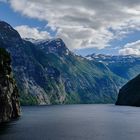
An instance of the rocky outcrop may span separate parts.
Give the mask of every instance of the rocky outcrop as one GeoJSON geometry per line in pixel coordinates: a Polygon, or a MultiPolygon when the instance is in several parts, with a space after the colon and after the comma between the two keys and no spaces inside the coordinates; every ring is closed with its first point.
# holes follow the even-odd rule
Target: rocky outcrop
{"type": "Polygon", "coordinates": [[[9,53],[4,50],[6,49],[0,48],[0,123],[2,122],[6,122],[11,120],[12,119],[19,117],[20,113],[20,109],[19,96],[18,90],[15,82],[13,78],[10,64],[11,62],[10,55],[9,53]]]}
{"type": "Polygon", "coordinates": [[[140,75],[138,75],[138,76],[130,81],[124,86],[120,89],[120,90],[116,104],[116,105],[120,105],[133,106],[140,106],[140,75]]]}

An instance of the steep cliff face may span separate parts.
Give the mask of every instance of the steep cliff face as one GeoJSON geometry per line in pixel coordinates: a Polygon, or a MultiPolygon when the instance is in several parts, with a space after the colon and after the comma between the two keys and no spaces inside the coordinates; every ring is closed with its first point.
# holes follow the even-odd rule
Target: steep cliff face
{"type": "Polygon", "coordinates": [[[19,117],[20,113],[20,109],[19,98],[18,90],[15,82],[12,75],[11,67],[10,65],[11,61],[9,53],[8,53],[4,50],[6,49],[0,48],[0,123],[2,122],[6,122],[11,120],[12,119],[19,117]]]}
{"type": "Polygon", "coordinates": [[[118,96],[118,101],[117,99],[116,105],[121,105],[136,106],[140,106],[140,75],[137,76],[137,77],[130,81],[124,86],[121,88],[118,96]]]}

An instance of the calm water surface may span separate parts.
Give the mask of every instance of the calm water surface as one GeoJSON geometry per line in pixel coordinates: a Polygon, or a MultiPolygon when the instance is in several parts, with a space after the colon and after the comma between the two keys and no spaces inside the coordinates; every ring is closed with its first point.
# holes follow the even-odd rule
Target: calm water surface
{"type": "Polygon", "coordinates": [[[140,108],[132,107],[123,107],[111,105],[61,105],[59,106],[51,106],[29,107],[23,107],[22,111],[23,113],[22,117],[17,121],[12,122],[4,126],[0,126],[0,140],[140,140],[140,108]]]}

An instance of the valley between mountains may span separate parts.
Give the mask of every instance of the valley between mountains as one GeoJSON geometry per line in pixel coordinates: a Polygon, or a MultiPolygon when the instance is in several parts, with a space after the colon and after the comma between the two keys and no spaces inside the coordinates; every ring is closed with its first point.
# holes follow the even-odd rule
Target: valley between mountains
{"type": "Polygon", "coordinates": [[[10,53],[12,61],[12,66],[15,80],[16,80],[20,95],[20,101],[22,105],[34,105],[57,104],[73,104],[80,103],[78,104],[87,103],[115,103],[117,98],[119,89],[127,82],[134,77],[139,74],[140,64],[140,58],[136,56],[118,56],[94,55],[88,55],[87,57],[77,56],[74,52],[70,51],[63,41],[62,39],[58,38],[45,40],[41,40],[23,39],[15,29],[11,27],[7,22],[0,21],[0,46],[6,49],[10,53]]]}

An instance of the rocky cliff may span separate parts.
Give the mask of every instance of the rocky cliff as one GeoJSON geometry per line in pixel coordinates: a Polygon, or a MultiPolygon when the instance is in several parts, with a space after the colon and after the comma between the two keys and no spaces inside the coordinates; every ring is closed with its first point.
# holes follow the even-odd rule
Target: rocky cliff
{"type": "Polygon", "coordinates": [[[0,123],[2,122],[6,122],[11,120],[12,119],[19,117],[20,113],[19,95],[17,87],[15,82],[13,78],[10,63],[11,63],[10,54],[5,51],[5,49],[1,48],[0,49],[0,123]]]}
{"type": "Polygon", "coordinates": [[[136,106],[140,106],[140,75],[137,76],[137,77],[130,81],[124,86],[121,88],[118,96],[118,101],[117,99],[116,105],[121,105],[136,106]]]}

